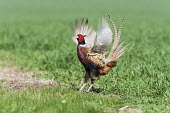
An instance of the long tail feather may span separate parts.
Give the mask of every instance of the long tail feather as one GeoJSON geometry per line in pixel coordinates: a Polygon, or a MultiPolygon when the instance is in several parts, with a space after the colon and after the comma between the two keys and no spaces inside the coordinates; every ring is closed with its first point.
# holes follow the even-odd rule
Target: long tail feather
{"type": "Polygon", "coordinates": [[[113,44],[114,48],[113,50],[114,52],[117,47],[119,43],[120,38],[123,26],[123,25],[125,18],[125,16],[122,20],[118,33],[117,39],[115,40],[115,44],[114,46],[113,44]]]}
{"type": "Polygon", "coordinates": [[[119,52],[122,47],[122,46],[124,42],[122,42],[113,53],[115,55],[119,52]]]}
{"type": "Polygon", "coordinates": [[[123,25],[125,18],[126,17],[123,18],[120,26],[118,32],[115,25],[113,21],[109,15],[108,16],[113,26],[114,31],[115,33],[114,42],[111,50],[108,57],[114,57],[112,56],[116,57],[116,59],[120,57],[122,55],[123,55],[127,47],[130,43],[123,47],[122,47],[124,42],[123,42],[119,44],[121,34],[123,26],[123,25]]]}
{"type": "Polygon", "coordinates": [[[134,46],[134,43],[133,43],[128,52],[130,52],[134,46]]]}
{"type": "Polygon", "coordinates": [[[109,70],[115,66],[116,66],[117,59],[125,53],[125,51],[130,44],[130,43],[123,47],[124,42],[121,42],[119,45],[119,42],[122,30],[125,17],[123,18],[118,32],[117,31],[116,27],[110,16],[108,15],[109,18],[113,26],[113,28],[115,32],[114,42],[111,50],[108,56],[105,60],[106,61],[104,61],[106,65],[104,67],[102,70],[102,72],[101,72],[103,75],[108,73],[109,70]]]}
{"type": "Polygon", "coordinates": [[[123,26],[124,21],[125,19],[125,15],[124,18],[122,20],[118,33],[118,38],[120,39],[121,34],[123,26]]]}
{"type": "Polygon", "coordinates": [[[118,36],[117,31],[115,24],[109,15],[108,16],[112,24],[114,31],[114,42],[113,46],[111,50],[112,51],[116,49],[117,37],[118,36]]]}
{"type": "Polygon", "coordinates": [[[124,50],[122,53],[117,56],[117,58],[118,58],[124,54],[125,52],[124,50]]]}
{"type": "Polygon", "coordinates": [[[123,54],[128,46],[130,45],[130,43],[128,44],[122,48],[122,49],[117,52],[116,57],[119,58],[122,54],[123,56],[123,54]]]}

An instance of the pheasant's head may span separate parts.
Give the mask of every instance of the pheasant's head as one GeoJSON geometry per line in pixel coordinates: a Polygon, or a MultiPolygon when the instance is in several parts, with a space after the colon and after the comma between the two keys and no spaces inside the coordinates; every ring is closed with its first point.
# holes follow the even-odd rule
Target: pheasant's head
{"type": "Polygon", "coordinates": [[[79,44],[85,44],[85,39],[84,39],[86,35],[79,34],[76,36],[78,36],[77,40],[79,44]]]}

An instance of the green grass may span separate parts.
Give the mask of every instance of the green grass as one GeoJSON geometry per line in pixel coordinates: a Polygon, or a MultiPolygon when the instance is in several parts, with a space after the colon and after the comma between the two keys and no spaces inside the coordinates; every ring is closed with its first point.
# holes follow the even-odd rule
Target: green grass
{"type": "Polygon", "coordinates": [[[120,107],[120,104],[123,105],[123,102],[119,101],[121,100],[111,95],[104,96],[106,95],[100,95],[84,93],[81,93],[66,89],[60,88],[50,88],[46,89],[33,91],[28,91],[10,92],[6,92],[6,90],[2,90],[1,95],[3,96],[3,100],[6,99],[6,102],[1,101],[1,105],[0,103],[1,108],[5,108],[0,110],[2,111],[1,112],[27,112],[40,112],[44,113],[49,112],[67,112],[74,113],[85,112],[87,113],[92,112],[96,112],[103,113],[104,111],[108,112],[115,111],[116,108],[120,107]]]}
{"type": "Polygon", "coordinates": [[[8,3],[7,1],[1,1],[0,30],[0,61],[10,61],[14,65],[25,68],[29,68],[33,70],[47,71],[47,74],[37,75],[37,77],[41,77],[49,79],[53,78],[58,82],[66,84],[67,87],[63,86],[41,89],[37,90],[29,89],[25,91],[10,91],[1,87],[0,88],[0,112],[4,113],[43,112],[59,112],[57,113],[66,112],[76,113],[85,112],[116,112],[120,108],[127,105],[133,108],[137,108],[141,109],[145,112],[157,112],[159,113],[164,112],[166,113],[170,111],[170,51],[170,31],[169,33],[170,26],[169,13],[170,9],[168,5],[169,1],[133,1],[126,3],[126,1],[113,2],[109,1],[98,1],[98,5],[96,5],[96,1],[85,1],[65,2],[61,1],[41,2],[37,0],[36,2],[20,1],[8,3]],[[72,28],[75,18],[88,17],[91,24],[97,29],[99,18],[109,13],[119,27],[122,18],[125,14],[126,18],[121,39],[127,43],[131,42],[135,44],[133,48],[130,52],[126,52],[118,61],[118,65],[106,76],[100,78],[100,80],[96,81],[95,86],[98,90],[96,92],[90,93],[83,92],[81,93],[77,92],[78,86],[83,77],[84,71],[83,67],[79,62],[76,55],[76,47],[72,41],[72,28]],[[64,99],[67,103],[61,103],[64,99]]]}

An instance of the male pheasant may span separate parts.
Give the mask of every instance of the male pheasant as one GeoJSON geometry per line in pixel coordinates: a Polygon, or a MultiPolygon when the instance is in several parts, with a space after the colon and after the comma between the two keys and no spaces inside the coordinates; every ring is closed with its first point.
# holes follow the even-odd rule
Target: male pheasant
{"type": "Polygon", "coordinates": [[[84,78],[84,83],[79,90],[80,91],[82,91],[86,85],[89,79],[91,79],[91,84],[87,91],[89,92],[93,86],[94,83],[96,79],[102,75],[104,75],[108,74],[108,71],[114,67],[116,66],[117,59],[125,52],[125,50],[129,44],[123,47],[123,42],[119,44],[120,37],[124,20],[124,18],[123,17],[122,22],[118,31],[117,30],[115,25],[110,16],[108,15],[109,18],[112,24],[114,31],[114,40],[113,45],[108,55],[107,47],[112,43],[112,36],[113,34],[107,22],[106,23],[106,18],[104,18],[102,19],[102,23],[99,27],[97,32],[95,32],[91,26],[89,28],[88,23],[88,18],[85,22],[84,19],[76,21],[74,29],[74,36],[72,37],[73,41],[77,44],[77,55],[79,60],[82,64],[84,67],[86,71],[84,78]],[[106,56],[107,54],[107,58],[106,56]]]}

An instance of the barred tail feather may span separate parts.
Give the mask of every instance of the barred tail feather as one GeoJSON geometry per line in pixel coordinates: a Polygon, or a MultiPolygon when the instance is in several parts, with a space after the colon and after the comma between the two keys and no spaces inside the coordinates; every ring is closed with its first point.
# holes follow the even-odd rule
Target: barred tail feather
{"type": "Polygon", "coordinates": [[[122,42],[117,48],[115,51],[112,51],[114,55],[118,53],[122,47],[122,46],[124,42],[122,42]]]}
{"type": "Polygon", "coordinates": [[[117,37],[118,35],[117,30],[115,24],[109,15],[108,16],[112,24],[114,31],[114,41],[111,51],[112,51],[116,49],[116,44],[117,46],[116,42],[117,44],[117,37]]]}
{"type": "Polygon", "coordinates": [[[122,20],[118,33],[118,39],[120,39],[121,34],[123,26],[124,21],[125,19],[125,15],[124,18],[122,20]]]}
{"type": "Polygon", "coordinates": [[[126,49],[129,45],[130,43],[126,45],[123,47],[124,42],[121,42],[119,45],[119,42],[122,30],[125,17],[123,18],[118,32],[117,31],[116,27],[110,16],[108,15],[109,18],[111,22],[115,33],[114,42],[111,50],[108,56],[104,61],[106,65],[104,67],[101,71],[101,75],[102,73],[103,75],[107,74],[109,70],[113,68],[115,65],[116,67],[117,59],[124,54],[126,49]]]}
{"type": "Polygon", "coordinates": [[[115,54],[116,58],[118,58],[123,55],[126,49],[130,44],[131,43],[128,44],[121,49],[115,54]]]}
{"type": "Polygon", "coordinates": [[[126,49],[129,44],[125,45],[127,46],[122,47],[124,42],[123,42],[119,44],[119,42],[122,30],[124,21],[125,19],[125,17],[123,18],[120,26],[118,32],[115,25],[113,21],[109,15],[108,16],[111,22],[115,33],[114,42],[111,50],[108,57],[111,58],[111,57],[115,57],[117,59],[122,55],[123,55],[126,49]]]}
{"type": "Polygon", "coordinates": [[[126,17],[123,18],[120,26],[119,30],[117,31],[116,27],[113,21],[109,15],[108,16],[112,24],[115,34],[114,41],[111,51],[115,51],[118,45],[120,38],[123,26],[123,25],[125,18],[126,17]]]}

